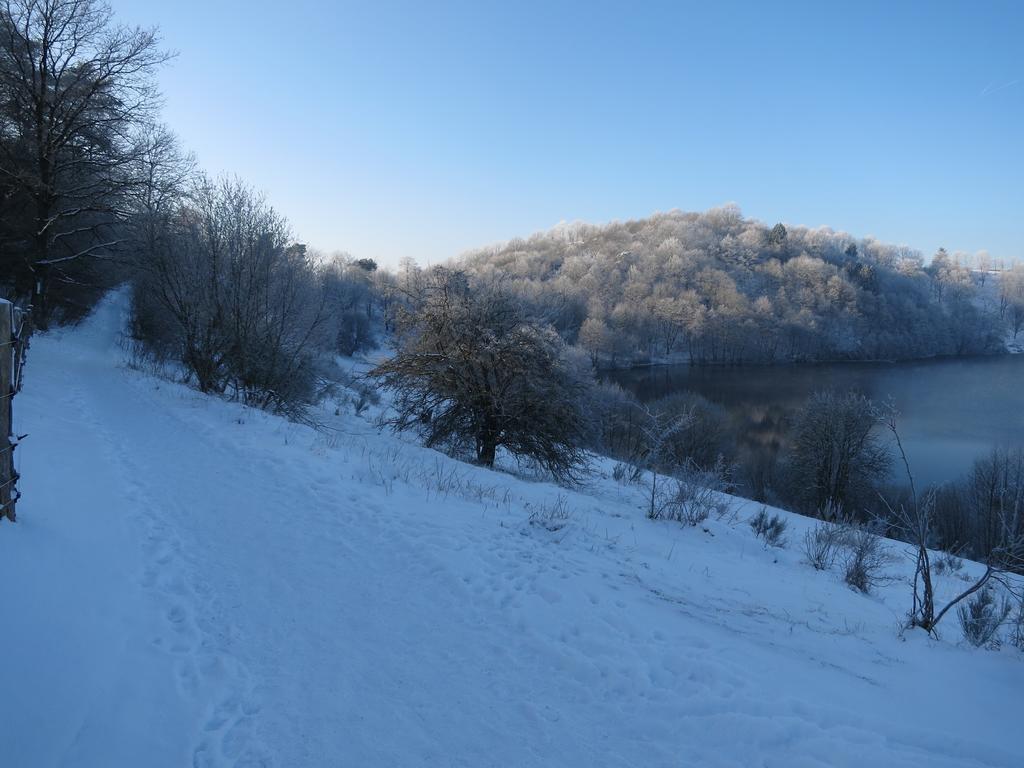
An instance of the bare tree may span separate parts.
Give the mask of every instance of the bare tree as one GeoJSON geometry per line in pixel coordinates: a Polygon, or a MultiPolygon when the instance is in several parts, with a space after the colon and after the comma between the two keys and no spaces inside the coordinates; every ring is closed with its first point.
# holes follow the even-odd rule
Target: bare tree
{"type": "Polygon", "coordinates": [[[83,261],[111,256],[125,239],[119,228],[125,216],[125,194],[146,181],[137,175],[137,160],[146,148],[139,138],[140,129],[152,122],[159,100],[153,77],[157,68],[168,59],[154,30],[115,25],[109,5],[93,0],[3,0],[0,10],[0,174],[10,202],[25,224],[6,231],[8,263],[16,290],[32,303],[37,324],[44,324],[48,316],[47,291],[52,279],[73,280],[83,261]]]}
{"type": "Polygon", "coordinates": [[[326,314],[322,286],[302,244],[291,244],[287,222],[262,197],[238,180],[224,179],[218,182],[203,181],[174,213],[152,256],[147,259],[136,286],[136,310],[153,314],[136,322],[138,328],[151,330],[147,342],[172,349],[204,392],[228,393],[257,406],[297,416],[312,393],[312,354],[321,342],[320,334],[326,314]]]}
{"type": "Polygon", "coordinates": [[[818,392],[811,397],[794,427],[787,472],[792,493],[805,510],[811,513],[837,508],[854,508],[872,494],[875,485],[887,476],[891,460],[888,449],[879,441],[877,434],[878,423],[871,400],[852,391],[841,395],[830,392],[818,392]]]}
{"type": "Polygon", "coordinates": [[[126,194],[126,206],[129,216],[130,247],[136,260],[142,267],[147,259],[156,257],[167,245],[160,240],[171,231],[171,220],[189,195],[201,182],[195,156],[183,150],[177,138],[170,129],[162,125],[153,125],[140,136],[137,156],[133,162],[132,174],[140,182],[126,194]]]}
{"type": "Polygon", "coordinates": [[[499,447],[535,461],[561,479],[573,479],[585,456],[582,447],[591,429],[586,407],[592,382],[585,364],[572,356],[552,328],[533,323],[511,297],[495,285],[471,286],[463,273],[437,268],[424,275],[421,289],[411,299],[413,307],[400,316],[395,356],[376,367],[370,374],[395,393],[395,415],[386,422],[395,429],[414,429],[422,433],[427,445],[455,449],[470,444],[478,463],[493,467],[499,447]]]}
{"type": "Polygon", "coordinates": [[[968,535],[966,539],[972,556],[982,559],[995,549],[1003,545],[1008,536],[1024,535],[1024,449],[997,447],[975,461],[963,484],[962,498],[968,520],[968,535]]]}
{"type": "Polygon", "coordinates": [[[662,515],[664,504],[663,493],[659,485],[659,473],[668,472],[677,467],[672,449],[675,438],[684,433],[691,427],[693,420],[692,414],[687,410],[674,412],[660,411],[652,411],[647,405],[641,405],[643,417],[640,423],[642,438],[638,453],[633,460],[636,477],[641,477],[644,470],[649,473],[650,479],[649,505],[647,514],[650,519],[659,519],[662,515]]]}
{"type": "Polygon", "coordinates": [[[1024,500],[1019,493],[994,510],[995,523],[999,531],[998,542],[984,559],[985,571],[965,589],[938,608],[936,604],[930,548],[934,537],[935,493],[932,489],[920,497],[915,485],[912,472],[898,432],[896,411],[890,407],[882,417],[886,427],[892,432],[910,487],[910,504],[892,505],[882,497],[891,519],[899,533],[915,547],[915,571],[913,581],[912,605],[909,623],[933,634],[944,616],[961,602],[993,583],[1000,583],[1007,591],[1021,599],[1021,585],[1007,577],[1011,572],[1024,570],[1024,529],[1021,524],[1024,513],[1024,500]]]}

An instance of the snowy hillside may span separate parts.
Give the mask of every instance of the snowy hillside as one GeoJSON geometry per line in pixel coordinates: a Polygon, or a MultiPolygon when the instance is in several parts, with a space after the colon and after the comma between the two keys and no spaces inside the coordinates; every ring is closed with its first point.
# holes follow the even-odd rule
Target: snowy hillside
{"type": "MultiPolygon", "coordinates": [[[[17,524],[0,526],[0,616],[2,620],[0,763],[5,766],[583,766],[1024,766],[1020,721],[1024,694],[1024,659],[1016,650],[984,651],[962,645],[955,617],[947,620],[941,641],[898,630],[909,603],[909,561],[900,555],[890,570],[898,579],[870,598],[848,589],[837,572],[818,572],[803,562],[799,542],[810,521],[792,516],[785,549],[764,548],[745,523],[758,507],[739,504],[736,519],[710,520],[706,530],[646,520],[640,490],[614,482],[606,466],[579,492],[473,467],[377,430],[347,410],[319,414],[332,430],[318,432],[124,368],[117,340],[125,301],[115,294],[80,327],[34,339],[24,392],[16,401],[24,495],[17,524]]],[[[950,593],[963,582],[947,574],[938,587],[950,593]]]]}

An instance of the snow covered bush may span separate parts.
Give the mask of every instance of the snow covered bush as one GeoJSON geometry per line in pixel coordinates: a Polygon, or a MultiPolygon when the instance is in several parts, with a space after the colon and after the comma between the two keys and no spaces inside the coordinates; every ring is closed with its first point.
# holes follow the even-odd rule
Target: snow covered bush
{"type": "Polygon", "coordinates": [[[812,565],[816,570],[827,570],[831,568],[847,539],[847,532],[841,525],[829,523],[820,523],[812,529],[808,530],[805,534],[803,542],[803,550],[808,563],[812,565]]]}
{"type": "Polygon", "coordinates": [[[1000,603],[993,589],[987,586],[977,591],[972,597],[957,605],[957,613],[964,637],[969,643],[977,647],[989,646],[998,642],[997,633],[1011,613],[1012,609],[1010,602],[1004,598],[1000,603]]]}
{"type": "Polygon", "coordinates": [[[692,526],[700,525],[713,514],[720,518],[728,514],[732,506],[731,502],[727,494],[731,489],[723,463],[719,461],[709,469],[702,469],[693,462],[689,461],[674,471],[667,496],[658,506],[653,519],[669,519],[692,526]]]}
{"type": "Polygon", "coordinates": [[[396,333],[397,353],[370,372],[383,387],[394,392],[394,413],[384,422],[395,429],[419,431],[428,446],[458,451],[469,447],[480,465],[494,466],[498,448],[534,461],[560,480],[574,480],[585,461],[584,445],[595,432],[589,409],[592,378],[587,362],[572,353],[550,327],[530,318],[520,304],[496,285],[472,285],[463,273],[437,267],[425,275],[422,288],[413,306],[401,312],[396,333]]]}
{"type": "Polygon", "coordinates": [[[360,416],[371,406],[376,406],[380,404],[381,400],[379,393],[359,377],[336,368],[329,375],[323,377],[329,384],[329,390],[324,394],[334,397],[339,406],[335,411],[335,415],[339,415],[341,404],[350,404],[355,415],[360,416]]]}
{"type": "Polygon", "coordinates": [[[615,481],[624,485],[634,482],[635,478],[634,468],[629,463],[619,461],[615,463],[612,470],[612,476],[615,481]]]}
{"type": "Polygon", "coordinates": [[[756,515],[750,519],[749,523],[756,536],[764,541],[765,546],[781,547],[785,546],[785,534],[787,527],[787,522],[778,514],[769,515],[766,507],[762,507],[756,515]]]}
{"type": "Polygon", "coordinates": [[[891,561],[890,555],[884,547],[882,539],[865,528],[857,527],[850,530],[847,541],[848,553],[844,566],[844,578],[847,584],[865,594],[870,594],[874,588],[887,581],[882,571],[891,561]]]}
{"type": "Polygon", "coordinates": [[[959,572],[963,566],[963,560],[954,554],[949,552],[943,552],[936,556],[933,563],[933,569],[936,574],[942,575],[947,573],[952,574],[959,572]]]}
{"type": "Polygon", "coordinates": [[[528,521],[530,525],[541,527],[550,532],[557,532],[566,526],[572,517],[572,512],[568,505],[567,498],[560,493],[553,502],[543,501],[536,504],[529,502],[524,503],[529,512],[528,521]]]}

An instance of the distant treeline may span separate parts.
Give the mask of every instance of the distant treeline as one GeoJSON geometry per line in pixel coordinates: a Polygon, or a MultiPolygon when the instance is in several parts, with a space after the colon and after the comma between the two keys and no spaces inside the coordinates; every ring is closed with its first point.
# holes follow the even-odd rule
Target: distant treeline
{"type": "MultiPolygon", "coordinates": [[[[729,206],[700,213],[669,212],[645,219],[600,226],[573,224],[466,255],[461,266],[481,278],[500,279],[560,332],[566,340],[587,350],[596,364],[617,366],[660,359],[687,359],[700,363],[763,363],[797,361],[903,359],[943,355],[999,353],[1015,304],[1006,297],[986,302],[985,271],[970,270],[962,260],[940,251],[926,268],[920,252],[821,228],[769,226],[742,216],[738,208],[729,206]]],[[[1018,291],[1019,314],[1024,316],[1024,292],[1018,291]]]]}

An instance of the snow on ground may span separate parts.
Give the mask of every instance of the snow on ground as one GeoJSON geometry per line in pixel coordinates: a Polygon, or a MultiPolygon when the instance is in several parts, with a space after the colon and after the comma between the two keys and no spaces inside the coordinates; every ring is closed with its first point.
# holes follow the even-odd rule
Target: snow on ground
{"type": "MultiPolygon", "coordinates": [[[[0,525],[0,638],[0,765],[17,767],[78,766],[1000,766],[1024,766],[1020,716],[1024,695],[1024,659],[1014,650],[982,651],[963,646],[954,618],[939,641],[898,629],[909,599],[905,558],[892,567],[902,578],[870,598],[847,589],[837,572],[820,573],[801,562],[799,541],[809,522],[792,516],[787,548],[764,549],[745,522],[756,507],[742,504],[735,520],[709,521],[707,531],[645,520],[640,490],[619,485],[603,469],[579,492],[465,465],[386,433],[351,415],[321,414],[334,430],[318,432],[124,368],[117,342],[125,298],[114,295],[79,328],[34,339],[25,389],[16,402],[20,430],[31,434],[20,451],[24,495],[17,525],[0,525]],[[557,508],[569,513],[563,527],[531,524],[557,508]]],[[[950,592],[963,582],[944,576],[940,588],[950,592]]]]}

